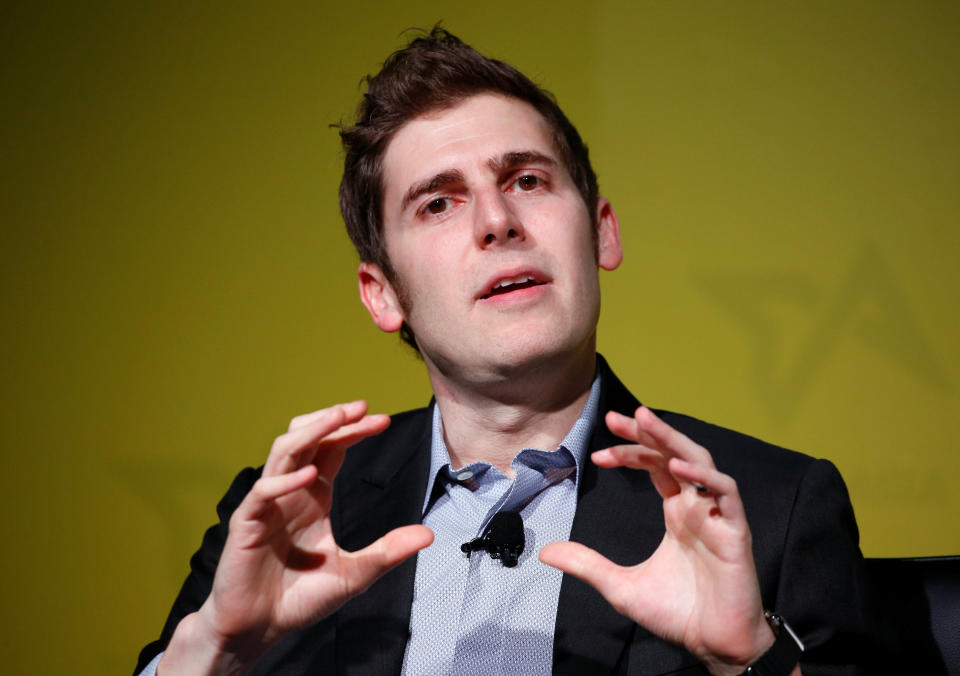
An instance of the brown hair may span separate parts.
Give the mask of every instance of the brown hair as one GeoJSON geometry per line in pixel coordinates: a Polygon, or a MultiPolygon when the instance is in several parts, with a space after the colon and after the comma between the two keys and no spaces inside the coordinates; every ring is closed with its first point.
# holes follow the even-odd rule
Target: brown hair
{"type": "MultiPolygon", "coordinates": [[[[340,207],[348,233],[362,261],[377,263],[402,297],[403,289],[389,261],[383,236],[382,205],[384,190],[382,171],[383,156],[392,137],[405,123],[427,113],[454,106],[468,97],[483,93],[495,93],[515,98],[530,104],[543,116],[552,132],[553,142],[588,209],[595,227],[598,192],[597,180],[590,163],[586,145],[549,92],[539,87],[513,66],[484,56],[438,25],[388,57],[378,74],[366,77],[367,90],[359,106],[355,126],[341,126],[340,134],[345,152],[345,166],[339,192],[340,207]]],[[[413,332],[405,323],[400,337],[416,349],[413,332]]]]}

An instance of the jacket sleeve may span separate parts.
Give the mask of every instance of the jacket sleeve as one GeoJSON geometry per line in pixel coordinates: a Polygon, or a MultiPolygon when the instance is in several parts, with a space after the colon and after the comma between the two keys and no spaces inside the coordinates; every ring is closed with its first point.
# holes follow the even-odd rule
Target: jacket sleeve
{"type": "Polygon", "coordinates": [[[134,675],[138,674],[160,653],[165,649],[180,621],[187,615],[199,609],[210,593],[216,568],[228,533],[229,520],[233,512],[243,499],[260,475],[260,469],[246,468],[238,474],[217,507],[219,522],[208,529],[204,535],[200,549],[190,559],[190,572],[179,592],[158,639],[145,646],[140,653],[134,675]]]}
{"type": "Polygon", "coordinates": [[[782,615],[804,642],[806,649],[800,663],[805,676],[883,673],[879,622],[874,607],[875,601],[859,546],[859,533],[846,486],[834,465],[827,460],[816,460],[809,464],[797,488],[786,533],[774,604],[775,611],[782,615]]]}

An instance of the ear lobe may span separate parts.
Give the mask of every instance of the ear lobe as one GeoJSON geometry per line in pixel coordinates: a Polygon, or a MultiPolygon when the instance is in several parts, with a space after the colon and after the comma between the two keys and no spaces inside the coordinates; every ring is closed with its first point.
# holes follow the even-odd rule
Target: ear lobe
{"type": "Polygon", "coordinates": [[[358,269],[358,283],[361,300],[368,311],[375,325],[385,332],[396,332],[402,327],[405,317],[394,289],[379,266],[373,263],[363,262],[358,269]]]}
{"type": "Polygon", "coordinates": [[[623,256],[618,219],[609,201],[603,197],[599,197],[597,207],[597,231],[598,263],[600,267],[608,271],[616,269],[622,261],[623,256]]]}

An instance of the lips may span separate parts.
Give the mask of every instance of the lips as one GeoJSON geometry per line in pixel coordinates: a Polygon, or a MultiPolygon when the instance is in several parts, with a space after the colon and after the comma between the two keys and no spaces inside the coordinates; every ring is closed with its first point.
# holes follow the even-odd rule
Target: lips
{"type": "Polygon", "coordinates": [[[481,301],[492,297],[505,295],[521,290],[548,283],[549,279],[541,272],[534,270],[527,270],[518,272],[498,273],[483,289],[477,297],[481,301]]]}

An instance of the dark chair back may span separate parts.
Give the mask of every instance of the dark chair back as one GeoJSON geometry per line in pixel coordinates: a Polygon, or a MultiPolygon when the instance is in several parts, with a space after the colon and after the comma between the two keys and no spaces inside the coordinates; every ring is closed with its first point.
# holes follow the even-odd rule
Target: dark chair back
{"type": "Polygon", "coordinates": [[[941,557],[866,559],[867,569],[876,587],[881,607],[895,631],[900,653],[903,657],[902,673],[930,674],[960,676],[960,556],[941,557]]]}

